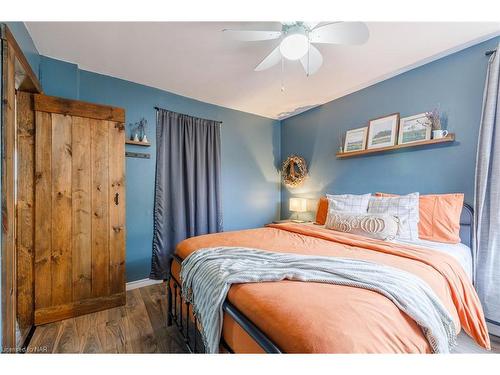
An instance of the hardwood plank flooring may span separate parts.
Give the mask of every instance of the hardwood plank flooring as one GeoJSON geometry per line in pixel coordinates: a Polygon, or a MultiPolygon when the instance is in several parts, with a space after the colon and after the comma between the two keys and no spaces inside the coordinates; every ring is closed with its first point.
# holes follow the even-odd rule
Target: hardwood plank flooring
{"type": "Polygon", "coordinates": [[[127,305],[39,326],[35,330],[28,349],[29,352],[48,353],[189,353],[182,339],[175,326],[166,327],[167,298],[164,283],[133,290],[127,292],[127,305]]]}
{"type": "MultiPolygon", "coordinates": [[[[132,290],[127,292],[127,305],[44,325],[37,327],[28,348],[29,352],[50,353],[188,353],[187,349],[175,325],[171,327],[166,326],[167,301],[165,284],[156,284],[151,286],[132,290]]],[[[500,353],[500,338],[492,337],[492,351],[488,352],[479,347],[466,334],[461,333],[458,338],[458,344],[453,353],[500,353]]]]}

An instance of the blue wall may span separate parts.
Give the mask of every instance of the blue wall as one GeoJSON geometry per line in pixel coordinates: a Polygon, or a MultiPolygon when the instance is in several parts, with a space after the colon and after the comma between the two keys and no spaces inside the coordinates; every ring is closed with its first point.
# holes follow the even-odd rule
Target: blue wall
{"type": "Polygon", "coordinates": [[[222,185],[224,230],[233,230],[261,226],[279,217],[280,182],[277,170],[280,160],[280,137],[279,122],[254,115],[209,104],[131,82],[78,69],[76,65],[41,56],[40,75],[42,86],[46,94],[123,107],[126,111],[127,122],[137,122],[142,116],[147,119],[149,126],[147,135],[153,147],[127,146],[127,150],[152,153],[150,160],[126,158],[127,202],[127,251],[126,264],[128,281],[146,278],[150,271],[151,249],[153,226],[152,219],[155,164],[155,106],[199,117],[223,121],[221,134],[222,142],[222,185]]]}
{"type": "Polygon", "coordinates": [[[13,35],[16,41],[23,52],[27,60],[35,74],[38,78],[39,72],[40,56],[36,47],[28,31],[25,26],[24,22],[6,22],[6,24],[13,35]]]}
{"type": "Polygon", "coordinates": [[[293,153],[301,155],[308,161],[310,176],[304,185],[295,189],[282,188],[282,217],[289,217],[288,200],[291,195],[315,199],[326,193],[363,193],[380,191],[398,193],[418,192],[427,193],[465,192],[465,201],[472,203],[477,140],[481,113],[483,90],[488,59],[484,54],[486,50],[494,48],[500,39],[497,37],[371,86],[285,120],[281,124],[281,148],[283,158],[293,153]],[[338,135],[348,129],[366,126],[369,119],[399,111],[402,117],[421,113],[432,109],[440,103],[446,129],[456,133],[456,142],[447,146],[437,146],[342,160],[336,159],[335,154],[339,146],[338,135]]]}

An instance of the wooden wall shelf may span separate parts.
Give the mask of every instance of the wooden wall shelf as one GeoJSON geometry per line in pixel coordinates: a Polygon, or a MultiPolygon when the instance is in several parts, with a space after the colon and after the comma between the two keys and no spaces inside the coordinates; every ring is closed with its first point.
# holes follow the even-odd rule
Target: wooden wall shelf
{"type": "Polygon", "coordinates": [[[370,149],[358,151],[338,153],[337,152],[336,157],[340,159],[349,158],[367,155],[372,154],[383,153],[407,148],[420,147],[428,145],[438,144],[452,142],[456,139],[454,133],[451,133],[446,137],[438,139],[434,139],[417,142],[386,147],[374,149],[370,149]]]}
{"type": "Polygon", "coordinates": [[[148,142],[143,142],[130,140],[126,140],[125,143],[131,145],[135,145],[147,147],[149,147],[152,145],[148,142]]]}

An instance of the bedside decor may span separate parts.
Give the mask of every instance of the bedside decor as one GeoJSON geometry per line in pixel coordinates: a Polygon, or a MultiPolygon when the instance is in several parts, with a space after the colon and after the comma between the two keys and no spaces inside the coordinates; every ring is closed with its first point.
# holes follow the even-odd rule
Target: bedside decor
{"type": "Polygon", "coordinates": [[[291,155],[283,162],[281,170],[284,182],[286,186],[292,187],[296,187],[303,183],[303,182],[307,176],[307,166],[305,160],[301,157],[297,155],[291,155]]]}
{"type": "Polygon", "coordinates": [[[299,219],[299,213],[303,212],[307,212],[307,199],[301,198],[290,198],[289,203],[289,210],[296,213],[296,218],[291,220],[294,222],[299,223],[304,223],[305,221],[299,219]]]}
{"type": "Polygon", "coordinates": [[[345,142],[343,150],[345,152],[350,152],[364,150],[366,146],[367,133],[368,127],[362,127],[364,128],[353,129],[346,132],[345,138],[345,142]]]}
{"type": "Polygon", "coordinates": [[[427,140],[431,139],[432,122],[432,118],[429,117],[428,113],[422,113],[417,115],[401,118],[399,124],[399,129],[398,144],[405,144],[427,140]]]}
{"type": "Polygon", "coordinates": [[[368,130],[368,136],[367,149],[381,148],[385,147],[394,146],[396,143],[398,126],[400,117],[399,113],[394,113],[389,115],[378,118],[373,119],[369,121],[368,130]]]}

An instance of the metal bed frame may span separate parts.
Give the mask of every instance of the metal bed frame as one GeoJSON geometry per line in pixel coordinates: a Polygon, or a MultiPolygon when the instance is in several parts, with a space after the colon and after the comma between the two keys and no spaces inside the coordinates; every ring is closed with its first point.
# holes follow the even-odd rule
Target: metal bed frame
{"type": "MultiPolygon", "coordinates": [[[[167,287],[168,310],[167,321],[167,326],[176,325],[190,353],[204,353],[204,347],[200,333],[197,327],[198,322],[195,315],[193,321],[191,321],[191,308],[190,303],[185,301],[180,295],[181,287],[181,283],[172,275],[170,266],[170,279],[166,281],[167,287]],[[169,281],[171,280],[173,284],[173,289],[169,281]]],[[[223,304],[223,311],[229,315],[266,353],[282,353],[280,349],[252,322],[232,304],[226,300],[223,304]]],[[[228,353],[234,353],[233,349],[228,345],[222,337],[220,344],[228,353]]],[[[183,260],[175,254],[173,260],[180,262],[183,260]]]]}
{"type": "MultiPolygon", "coordinates": [[[[196,316],[194,316],[194,321],[191,321],[190,308],[190,303],[185,301],[181,296],[181,283],[171,273],[171,264],[174,260],[181,263],[183,259],[175,254],[169,266],[169,279],[165,280],[167,285],[168,312],[167,315],[167,326],[176,325],[190,353],[204,353],[204,347],[198,327],[196,316]],[[172,289],[171,282],[174,284],[172,289]]],[[[282,353],[278,346],[271,341],[261,330],[232,304],[226,300],[223,304],[223,311],[229,315],[266,353],[282,353]]],[[[473,208],[468,204],[464,202],[460,222],[460,235],[462,242],[471,248],[473,271],[473,276],[475,272],[474,231],[474,217],[473,208]]],[[[227,343],[222,336],[220,346],[230,353],[234,353],[233,349],[227,343]]]]}

